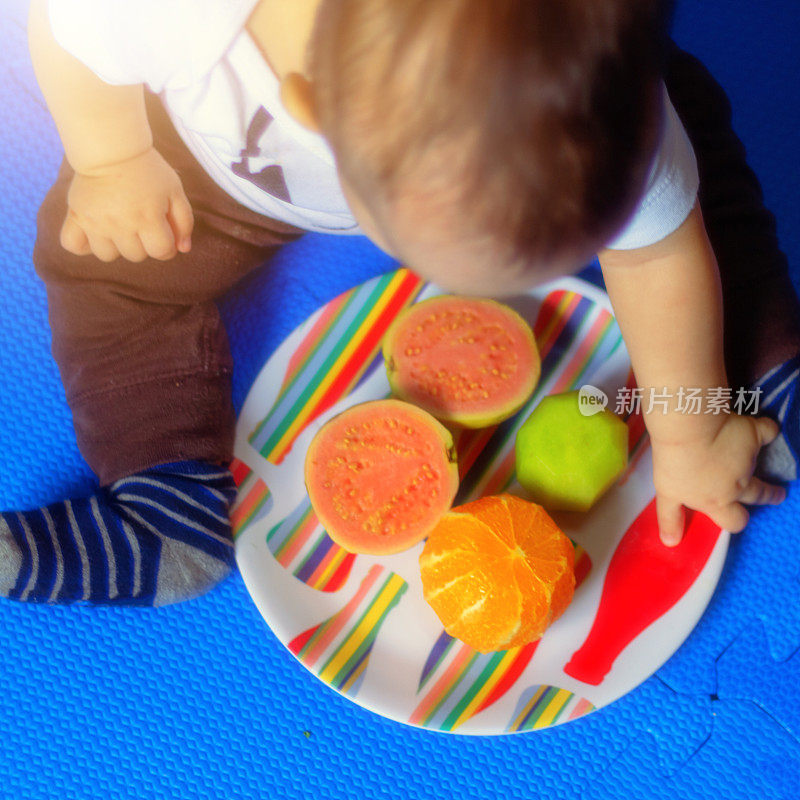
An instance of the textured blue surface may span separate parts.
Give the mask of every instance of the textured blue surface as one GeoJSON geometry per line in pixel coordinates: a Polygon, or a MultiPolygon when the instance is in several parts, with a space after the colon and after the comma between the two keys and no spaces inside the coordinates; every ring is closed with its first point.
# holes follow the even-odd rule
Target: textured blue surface
{"type": "MultiPolygon", "coordinates": [[[[159,610],[47,608],[0,602],[0,798],[65,799],[269,797],[288,798],[468,798],[477,797],[796,798],[800,784],[800,627],[798,533],[800,494],[795,487],[783,507],[758,512],[745,535],[734,539],[718,591],[692,637],[654,677],[612,706],[561,728],[500,738],[445,736],[404,727],[368,713],[316,681],[280,645],[259,616],[237,574],[205,598],[159,610]]],[[[57,371],[50,358],[45,295],[30,266],[36,209],[57,168],[60,147],[32,79],[22,26],[27,0],[4,0],[0,12],[2,125],[0,129],[0,232],[4,246],[0,274],[0,508],[37,505],[91,487],[94,481],[78,455],[57,371]]],[[[794,177],[800,143],[800,87],[796,79],[796,43],[800,38],[796,0],[682,0],[675,39],[704,59],[730,93],[738,128],[776,215],[796,282],[800,277],[800,203],[794,177]]],[[[286,249],[268,271],[238,288],[223,305],[236,362],[235,399],[239,406],[266,356],[310,311],[348,287],[386,269],[390,262],[365,241],[310,236],[286,249]]]]}

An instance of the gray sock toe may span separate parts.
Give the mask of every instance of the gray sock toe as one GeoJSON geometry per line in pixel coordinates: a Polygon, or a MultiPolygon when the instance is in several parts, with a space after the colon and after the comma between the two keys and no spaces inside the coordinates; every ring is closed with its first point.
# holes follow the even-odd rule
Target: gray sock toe
{"type": "Polygon", "coordinates": [[[22,565],[22,555],[6,522],[0,517],[0,596],[7,596],[16,585],[22,565]]]}
{"type": "Polygon", "coordinates": [[[790,482],[797,479],[797,464],[782,434],[760,451],[755,471],[757,477],[770,482],[790,482]]]}
{"type": "Polygon", "coordinates": [[[156,593],[153,605],[158,606],[170,604],[202,595],[218,583],[232,571],[232,565],[221,561],[196,548],[173,539],[163,539],[156,593]]]}

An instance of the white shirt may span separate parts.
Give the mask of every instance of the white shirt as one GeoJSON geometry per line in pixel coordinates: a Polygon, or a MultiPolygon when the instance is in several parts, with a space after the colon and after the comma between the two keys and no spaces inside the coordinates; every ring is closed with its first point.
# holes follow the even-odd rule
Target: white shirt
{"type": "Polygon", "coordinates": [[[629,220],[607,247],[622,250],[643,247],[661,240],[680,226],[694,206],[699,184],[697,165],[692,147],[684,128],[669,98],[665,87],[663,87],[664,121],[660,141],[652,162],[643,197],[629,220]]]}
{"type": "MultiPolygon", "coordinates": [[[[332,152],[322,137],[307,130],[293,119],[281,104],[278,80],[244,25],[259,0],[49,0],[50,24],[57,42],[107,83],[118,85],[143,83],[160,96],[180,137],[215,182],[237,201],[256,212],[307,230],[345,234],[360,232],[341,192],[332,152]]],[[[608,246],[619,250],[652,244],[679,227],[694,204],[698,181],[693,151],[684,130],[664,90],[665,125],[643,198],[627,224],[608,246]]]]}

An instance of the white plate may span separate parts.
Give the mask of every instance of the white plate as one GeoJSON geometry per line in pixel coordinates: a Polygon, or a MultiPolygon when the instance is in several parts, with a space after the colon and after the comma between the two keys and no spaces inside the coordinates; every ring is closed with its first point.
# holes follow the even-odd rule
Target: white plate
{"type": "MultiPolygon", "coordinates": [[[[303,482],[303,460],[311,438],[327,419],[354,403],[388,396],[389,388],[380,352],[381,334],[402,307],[440,292],[403,269],[364,283],[326,304],[290,335],[264,365],[249,394],[238,422],[234,469],[240,493],[233,513],[237,560],[248,589],[267,623],[298,660],[323,682],[360,705],[386,717],[425,728],[471,734],[495,734],[537,729],[574,719],[610,703],[639,685],[675,652],[699,620],[719,579],[730,537],[705,518],[695,514],[682,544],[673,549],[660,546],[654,521],[651,453],[640,414],[627,415],[631,444],[629,469],[615,487],[586,515],[553,515],[578,547],[576,566],[580,582],[571,605],[538,643],[500,653],[479,654],[447,636],[421,594],[418,559],[423,544],[393,556],[353,556],[331,542],[311,511],[303,482]]],[[[514,436],[542,396],[591,384],[605,391],[614,410],[620,387],[632,386],[629,359],[605,293],[577,278],[564,278],[507,301],[533,325],[542,355],[542,377],[533,398],[515,417],[492,429],[463,435],[458,444],[463,479],[457,503],[518,488],[514,481],[514,436]]]]}

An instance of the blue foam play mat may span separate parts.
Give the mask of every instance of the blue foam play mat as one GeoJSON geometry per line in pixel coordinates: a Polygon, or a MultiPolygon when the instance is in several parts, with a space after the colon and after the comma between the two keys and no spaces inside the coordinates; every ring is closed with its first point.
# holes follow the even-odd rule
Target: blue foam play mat
{"type": "MultiPolygon", "coordinates": [[[[243,798],[305,798],[322,800],[396,798],[714,798],[769,800],[800,795],[800,494],[794,485],[784,505],[755,511],[746,533],[733,538],[717,590],[692,635],[655,675],[613,704],[566,725],[500,737],[446,735],[403,725],[371,713],[324,685],[301,666],[265,624],[237,572],[205,597],[161,609],[59,608],[0,601],[0,800],[75,800],[243,798]]],[[[60,162],[60,144],[35,83],[24,40],[27,0],[3,0],[0,10],[2,125],[0,129],[0,230],[4,244],[0,277],[0,508],[29,508],[92,489],[94,480],[78,453],[58,371],[51,359],[45,292],[31,265],[36,212],[60,162]]],[[[800,139],[800,84],[797,79],[800,20],[796,1],[680,0],[674,30],[675,41],[701,58],[730,94],[735,124],[776,218],[796,285],[800,285],[800,198],[796,178],[800,139]]],[[[221,303],[235,361],[234,398],[238,410],[270,353],[311,313],[342,292],[397,266],[364,239],[308,235],[282,250],[268,269],[250,278],[221,303]]]]}

